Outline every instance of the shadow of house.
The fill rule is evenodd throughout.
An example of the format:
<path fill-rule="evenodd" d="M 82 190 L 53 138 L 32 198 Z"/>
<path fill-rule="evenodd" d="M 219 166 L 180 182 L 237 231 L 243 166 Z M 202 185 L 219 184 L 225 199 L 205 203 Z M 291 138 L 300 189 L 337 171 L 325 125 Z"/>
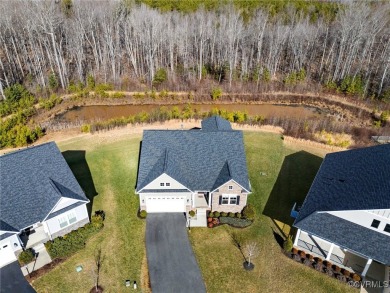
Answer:
<path fill-rule="evenodd" d="M 270 195 L 263 211 L 263 214 L 271 218 L 276 225 L 276 221 L 291 226 L 295 220 L 290 215 L 291 209 L 296 201 L 300 206 L 302 204 L 308 192 L 316 174 L 322 162 L 322 158 L 301 150 L 285 157 L 277 179 L 274 185 Z M 276 226 L 280 229 L 280 228 L 277 224 Z"/>
<path fill-rule="evenodd" d="M 91 218 L 93 202 L 94 197 L 98 194 L 96 190 L 90 170 L 88 164 L 86 160 L 86 151 L 82 150 L 68 150 L 70 151 L 61 152 L 69 166 L 78 182 L 85 193 L 90 202 L 87 206 L 88 213 Z"/>

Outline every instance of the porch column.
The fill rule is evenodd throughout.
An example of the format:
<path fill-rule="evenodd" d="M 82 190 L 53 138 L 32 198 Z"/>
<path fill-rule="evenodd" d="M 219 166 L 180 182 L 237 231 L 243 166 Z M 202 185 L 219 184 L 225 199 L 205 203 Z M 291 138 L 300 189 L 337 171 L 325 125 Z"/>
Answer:
<path fill-rule="evenodd" d="M 385 276 L 384 281 L 387 281 L 387 285 L 385 282 L 385 287 L 384 287 L 382 292 L 385 293 L 390 293 L 390 266 L 385 266 Z"/>
<path fill-rule="evenodd" d="M 302 230 L 298 229 L 296 235 L 294 242 L 294 246 L 297 246 L 298 245 L 298 241 L 301 231 Z"/>
<path fill-rule="evenodd" d="M 328 253 L 326 257 L 326 260 L 330 260 L 331 255 L 334 248 L 334 243 L 331 243 L 331 245 Z"/>
<path fill-rule="evenodd" d="M 363 271 L 362 274 L 361 274 L 363 278 L 365 277 L 367 273 L 372 262 L 372 260 L 370 257 L 367 261 L 367 262 Z"/>

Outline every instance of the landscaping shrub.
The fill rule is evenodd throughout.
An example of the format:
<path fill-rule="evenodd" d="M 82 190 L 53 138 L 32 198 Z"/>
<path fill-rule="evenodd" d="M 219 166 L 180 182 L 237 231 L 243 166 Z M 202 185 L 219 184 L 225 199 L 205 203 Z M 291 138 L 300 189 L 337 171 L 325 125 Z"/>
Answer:
<path fill-rule="evenodd" d="M 190 210 L 192 211 L 189 211 L 189 215 L 192 217 L 196 216 L 195 215 L 195 211 L 194 210 Z"/>
<path fill-rule="evenodd" d="M 230 211 L 228 215 L 230 216 L 228 217 L 234 218 L 235 217 L 235 213 L 231 212 Z"/>
<path fill-rule="evenodd" d="M 209 215 L 210 218 L 213 218 L 214 217 L 214 213 L 212 212 L 210 212 Z"/>
<path fill-rule="evenodd" d="M 253 206 L 249 204 L 245 206 L 243 210 L 243 214 L 245 218 L 252 220 L 255 218 L 255 210 Z"/>
<path fill-rule="evenodd" d="M 285 252 L 289 252 L 291 251 L 293 247 L 293 243 L 290 235 L 284 242 L 283 244 L 283 248 Z"/>
<path fill-rule="evenodd" d="M 147 214 L 146 210 L 141 210 L 139 214 L 140 217 L 144 219 L 145 217 L 146 219 Z"/>
<path fill-rule="evenodd" d="M 219 218 L 220 224 L 227 224 L 234 227 L 240 228 L 244 228 L 249 226 L 253 223 L 251 222 L 253 221 L 246 219 L 233 218 L 227 217 L 222 216 Z"/>
<path fill-rule="evenodd" d="M 219 218 L 220 216 L 220 212 L 216 211 L 215 213 L 214 211 L 214 217 L 215 217 Z"/>
<path fill-rule="evenodd" d="M 209 224 L 208 222 L 208 227 L 211 228 L 213 228 L 214 225 L 211 221 Z"/>
<path fill-rule="evenodd" d="M 220 216 L 222 217 L 226 217 L 229 215 L 225 212 L 221 212 Z"/>
<path fill-rule="evenodd" d="M 207 222 L 210 223 L 213 221 L 213 218 L 209 217 L 208 216 Z"/>
<path fill-rule="evenodd" d="M 32 251 L 32 249 L 28 249 L 21 252 L 18 258 L 20 264 L 23 265 L 27 264 L 33 261 L 35 257 Z"/>
<path fill-rule="evenodd" d="M 213 217 L 212 222 L 214 225 L 218 225 L 220 222 L 218 218 L 214 218 Z"/>
<path fill-rule="evenodd" d="M 103 220 L 102 216 L 96 215 L 91 217 L 91 222 L 78 229 L 71 232 L 67 234 L 62 237 L 59 237 L 51 241 L 46 242 L 45 246 L 51 258 L 54 259 L 60 257 L 68 257 L 79 250 L 85 247 L 85 243 L 87 239 L 100 230 L 103 226 Z"/>
<path fill-rule="evenodd" d="M 291 251 L 293 255 L 294 253 L 294 255 L 298 253 L 298 250 L 296 248 L 292 248 L 292 250 Z"/>
<path fill-rule="evenodd" d="M 240 213 L 236 213 L 236 217 L 239 218 L 243 217 L 242 216 L 242 214 Z"/>
<path fill-rule="evenodd" d="M 352 279 L 356 282 L 360 282 L 361 281 L 361 277 L 357 274 L 356 273 L 352 275 Z"/>

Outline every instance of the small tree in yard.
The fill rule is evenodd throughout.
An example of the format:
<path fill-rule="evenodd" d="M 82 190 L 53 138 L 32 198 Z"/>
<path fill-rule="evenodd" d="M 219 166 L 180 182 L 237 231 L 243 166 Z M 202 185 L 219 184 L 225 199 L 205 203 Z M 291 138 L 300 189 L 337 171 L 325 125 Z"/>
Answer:
<path fill-rule="evenodd" d="M 260 251 L 260 250 L 256 242 L 248 242 L 244 247 L 244 252 L 247 258 L 247 260 L 248 261 L 244 262 L 244 268 L 248 270 L 252 270 L 254 268 L 254 264 L 251 262 L 253 258 L 257 257 L 259 255 Z"/>
<path fill-rule="evenodd" d="M 292 248 L 293 248 L 293 244 L 292 239 L 290 234 L 286 240 L 285 240 L 283 244 L 283 248 L 287 253 L 291 252 Z"/>
<path fill-rule="evenodd" d="M 94 286 L 90 291 L 90 293 L 98 293 L 103 292 L 103 288 L 100 286 L 99 285 L 99 280 L 101 268 L 102 264 L 103 264 L 104 258 L 103 259 L 101 248 L 100 248 L 96 251 L 95 256 L 95 262 L 94 262 L 96 267 L 92 269 L 92 275 L 94 282 Z"/>

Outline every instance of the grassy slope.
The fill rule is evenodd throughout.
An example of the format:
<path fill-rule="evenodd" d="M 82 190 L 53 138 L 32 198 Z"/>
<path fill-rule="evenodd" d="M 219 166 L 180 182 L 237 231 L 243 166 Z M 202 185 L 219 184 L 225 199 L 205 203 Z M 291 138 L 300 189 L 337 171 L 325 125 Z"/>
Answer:
<path fill-rule="evenodd" d="M 135 182 L 140 136 L 127 140 L 108 144 L 91 146 L 87 139 L 60 144 L 61 150 L 86 150 L 86 160 L 91 173 L 94 185 L 98 194 L 93 199 L 93 211 L 103 209 L 106 213 L 105 226 L 102 231 L 88 242 L 86 248 L 75 255 L 48 274 L 34 282 L 34 286 L 38 292 L 88 292 L 93 285 L 91 274 L 96 249 L 101 247 L 104 258 L 100 282 L 108 292 L 120 292 L 125 291 L 124 281 L 128 279 L 135 280 L 140 284 L 140 274 L 141 262 L 145 252 L 144 245 L 144 221 L 139 220 L 136 216 L 138 201 L 134 193 Z M 91 194 L 91 187 L 88 183 L 89 172 L 81 161 L 77 154 L 64 153 L 67 159 L 78 178 L 82 178 L 82 185 L 87 194 Z M 75 267 L 80 264 L 85 269 L 80 273 L 76 273 Z"/>
<path fill-rule="evenodd" d="M 277 242 L 281 236 L 274 237 L 273 230 L 279 233 L 274 223 L 268 216 L 274 219 L 288 234 L 289 226 L 280 223 L 292 224 L 288 214 L 292 201 L 303 198 L 321 161 L 318 157 L 284 147 L 278 135 L 261 133 L 245 133 L 245 143 L 253 193 L 250 197 L 250 202 L 256 206 L 259 218 L 251 227 L 242 230 L 230 229 L 224 226 L 214 229 L 195 228 L 191 229 L 190 237 L 209 292 L 260 292 L 356 292 L 342 284 L 325 276 L 287 259 L 281 253 Z M 128 291 L 124 286 L 124 280 L 128 279 L 140 281 L 141 264 L 145 254 L 144 241 L 144 222 L 135 217 L 139 202 L 133 194 L 135 182 L 140 136 L 132 135 L 120 141 L 109 143 L 96 143 L 88 138 L 76 139 L 59 144 L 62 150 L 85 150 L 86 164 L 83 158 L 84 154 L 79 152 L 66 152 L 65 156 L 87 194 L 93 195 L 95 187 L 97 194 L 93 199 L 93 211 L 101 209 L 106 211 L 105 228 L 87 243 L 87 247 L 48 274 L 33 283 L 38 292 L 87 292 L 92 286 L 91 270 L 96 249 L 101 246 L 105 259 L 101 275 L 101 283 L 107 292 L 117 292 Z M 255 271 L 245 272 L 242 268 L 243 258 L 239 250 L 232 244 L 231 237 L 233 233 L 244 239 L 256 239 L 261 247 L 260 257 L 255 259 Z M 85 268 L 81 273 L 75 273 L 75 267 L 80 264 Z M 259 176 L 260 172 L 265 172 L 267 176 Z M 278 177 L 281 167 L 283 176 Z"/>

